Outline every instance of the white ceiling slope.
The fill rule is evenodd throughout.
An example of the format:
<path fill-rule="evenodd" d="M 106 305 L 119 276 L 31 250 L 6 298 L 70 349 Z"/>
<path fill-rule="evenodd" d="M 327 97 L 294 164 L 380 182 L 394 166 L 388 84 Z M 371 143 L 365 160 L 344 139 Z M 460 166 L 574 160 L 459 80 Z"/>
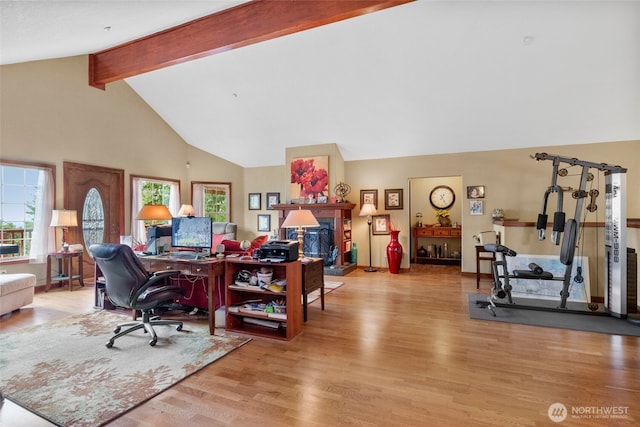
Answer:
<path fill-rule="evenodd" d="M 129 78 L 127 82 L 187 143 L 247 168 L 285 164 L 285 147 L 336 143 L 346 161 L 366 159 L 640 139 L 640 1 L 419 1 Z M 240 3 L 231 1 L 43 2 L 2 2 L 2 61 L 6 63 L 96 52 L 106 47 L 103 27 L 125 14 L 134 25 L 130 30 L 130 39 Z M 39 19 L 34 29 L 29 14 L 42 15 L 25 6 L 18 17 L 5 17 L 5 3 L 34 3 L 47 8 L 50 3 L 63 6 L 54 16 L 61 15 L 74 36 L 59 37 L 51 48 L 43 45 L 47 30 L 56 32 L 54 23 Z M 111 6 L 118 10 L 110 21 L 98 18 Z M 14 19 L 21 21 L 20 38 L 7 30 L 17 28 Z M 20 44 L 20 55 L 12 47 Z"/>

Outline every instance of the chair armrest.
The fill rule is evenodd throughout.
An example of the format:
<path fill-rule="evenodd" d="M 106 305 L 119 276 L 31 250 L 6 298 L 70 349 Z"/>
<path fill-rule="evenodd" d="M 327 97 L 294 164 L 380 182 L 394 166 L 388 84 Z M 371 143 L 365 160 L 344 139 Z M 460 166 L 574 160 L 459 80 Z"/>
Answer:
<path fill-rule="evenodd" d="M 158 278 L 162 278 L 173 275 L 182 273 L 182 271 L 180 270 L 159 270 L 161 271 L 156 271 L 151 273 L 150 278 L 154 278 L 154 280 L 157 276 Z"/>

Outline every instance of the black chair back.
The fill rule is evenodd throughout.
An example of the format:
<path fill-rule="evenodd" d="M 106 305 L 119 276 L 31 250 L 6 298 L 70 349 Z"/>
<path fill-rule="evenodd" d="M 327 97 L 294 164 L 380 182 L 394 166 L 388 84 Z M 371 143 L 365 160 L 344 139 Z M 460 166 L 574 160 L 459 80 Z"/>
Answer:
<path fill-rule="evenodd" d="M 97 244 L 91 246 L 89 251 L 100 269 L 105 278 L 105 289 L 109 299 L 116 305 L 121 307 L 132 308 L 139 296 L 142 286 L 146 284 L 150 276 L 145 268 L 131 248 L 129 246 L 120 244 Z"/>

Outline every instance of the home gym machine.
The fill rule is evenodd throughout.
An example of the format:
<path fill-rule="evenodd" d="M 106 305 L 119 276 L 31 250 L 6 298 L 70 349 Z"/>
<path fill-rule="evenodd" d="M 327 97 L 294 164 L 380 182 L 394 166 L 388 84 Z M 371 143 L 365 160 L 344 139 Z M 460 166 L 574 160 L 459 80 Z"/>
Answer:
<path fill-rule="evenodd" d="M 595 163 L 543 153 L 538 153 L 531 157 L 537 161 L 550 160 L 554 163 L 551 184 L 544 193 L 542 212 L 538 216 L 536 227 L 539 240 L 544 240 L 548 219 L 547 211 L 548 199 L 551 194 L 557 194 L 557 207 L 553 217 L 553 224 L 551 240 L 554 245 L 562 243 L 560 253 L 560 261 L 564 266 L 564 275 L 556 277 L 532 262 L 527 270 L 516 270 L 509 272 L 506 258 L 518 255 L 515 251 L 503 245 L 495 244 L 484 245 L 485 251 L 496 252 L 496 259 L 493 263 L 492 270 L 494 283 L 488 301 L 477 301 L 478 305 L 486 306 L 496 316 L 495 307 L 519 308 L 600 314 L 626 318 L 627 314 L 627 304 L 626 193 L 626 169 L 619 166 L 613 166 L 602 163 Z M 581 267 L 577 267 L 575 277 L 572 278 L 573 261 L 581 224 L 580 219 L 584 207 L 585 199 L 590 198 L 586 211 L 593 212 L 597 211 L 596 199 L 599 194 L 597 189 L 586 190 L 587 183 L 595 178 L 589 169 L 596 169 L 605 173 L 605 274 L 606 290 L 604 300 L 604 309 L 600 309 L 597 303 L 577 304 L 572 308 L 566 307 L 572 281 L 583 282 Z M 514 303 L 511 293 L 512 287 L 509 280 L 514 278 L 528 280 L 553 280 L 562 282 L 559 305 L 554 307 L 518 304 Z M 579 189 L 562 189 L 557 182 L 557 178 L 569 175 L 566 168 L 560 168 L 561 163 L 582 168 Z M 572 196 L 576 201 L 574 218 L 565 221 L 565 213 L 563 209 L 563 191 L 572 191 Z M 506 303 L 498 302 L 506 298 Z"/>

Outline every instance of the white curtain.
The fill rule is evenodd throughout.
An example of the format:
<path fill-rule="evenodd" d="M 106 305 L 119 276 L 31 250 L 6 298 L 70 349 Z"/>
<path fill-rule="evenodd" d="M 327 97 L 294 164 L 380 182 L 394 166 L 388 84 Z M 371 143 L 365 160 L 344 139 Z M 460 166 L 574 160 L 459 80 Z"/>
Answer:
<path fill-rule="evenodd" d="M 168 208 L 174 218 L 177 216 L 181 206 L 181 201 L 180 196 L 179 187 L 178 183 L 171 182 L 169 183 L 170 187 L 169 204 Z"/>
<path fill-rule="evenodd" d="M 147 239 L 144 221 L 136 220 L 136 217 L 138 213 L 143 206 L 142 193 L 142 187 L 145 182 L 154 182 L 169 185 L 170 189 L 169 198 L 169 206 L 167 206 L 173 216 L 177 216 L 181 205 L 179 188 L 179 184 L 175 182 L 140 178 L 133 178 L 133 186 L 131 198 L 131 232 L 134 244 L 137 243 L 146 243 Z"/>
<path fill-rule="evenodd" d="M 192 197 L 192 205 L 194 209 L 195 216 L 204 216 L 204 184 L 193 184 Z"/>
<path fill-rule="evenodd" d="M 140 178 L 132 178 L 133 184 L 131 199 L 131 229 L 132 239 L 134 244 L 146 242 L 147 239 L 145 226 L 143 221 L 136 220 L 136 216 L 142 207 L 142 184 L 144 180 Z"/>
<path fill-rule="evenodd" d="M 36 193 L 34 225 L 32 235 L 29 257 L 30 263 L 42 263 L 46 262 L 47 254 L 56 250 L 55 245 L 55 229 L 49 226 L 54 205 L 54 184 L 52 171 L 49 169 L 44 169 L 39 171 L 38 184 L 38 189 Z"/>

